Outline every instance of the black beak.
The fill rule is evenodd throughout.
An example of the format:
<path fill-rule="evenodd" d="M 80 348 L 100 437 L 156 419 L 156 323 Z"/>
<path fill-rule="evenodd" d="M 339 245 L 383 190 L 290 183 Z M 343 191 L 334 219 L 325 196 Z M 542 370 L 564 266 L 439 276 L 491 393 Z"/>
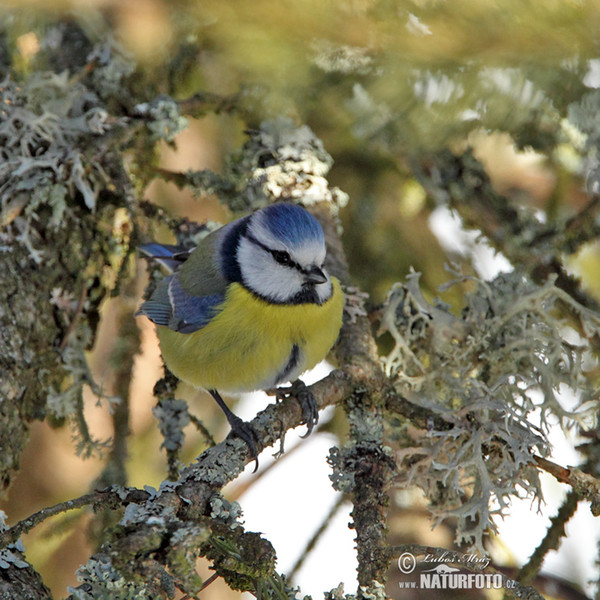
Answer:
<path fill-rule="evenodd" d="M 315 265 L 305 272 L 305 279 L 306 283 L 311 285 L 318 284 L 322 284 L 328 281 L 328 279 L 322 269 Z"/>

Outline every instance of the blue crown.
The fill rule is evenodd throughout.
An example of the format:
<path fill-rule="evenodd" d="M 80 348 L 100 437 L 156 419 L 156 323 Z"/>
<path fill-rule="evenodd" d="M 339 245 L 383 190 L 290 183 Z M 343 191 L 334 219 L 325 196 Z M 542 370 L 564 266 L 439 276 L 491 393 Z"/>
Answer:
<path fill-rule="evenodd" d="M 291 204 L 277 203 L 269 206 L 263 209 L 264 217 L 264 224 L 274 236 L 287 242 L 293 246 L 298 246 L 309 240 L 314 240 L 318 242 L 324 242 L 324 237 L 322 227 L 317 219 L 303 208 L 297 205 Z"/>

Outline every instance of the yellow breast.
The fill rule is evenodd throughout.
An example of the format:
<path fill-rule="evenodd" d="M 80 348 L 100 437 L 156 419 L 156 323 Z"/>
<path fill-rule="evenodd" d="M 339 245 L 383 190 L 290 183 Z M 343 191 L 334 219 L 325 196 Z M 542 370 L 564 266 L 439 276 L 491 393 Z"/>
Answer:
<path fill-rule="evenodd" d="M 276 305 L 261 300 L 236 283 L 230 285 L 221 311 L 202 330 L 189 334 L 182 334 L 161 326 L 157 327 L 163 357 L 169 369 L 180 379 L 194 386 L 225 391 L 248 391 L 272 387 L 281 381 L 293 381 L 303 372 L 313 367 L 325 357 L 337 338 L 342 323 L 343 295 L 339 281 L 332 277 L 333 295 L 325 304 Z"/>

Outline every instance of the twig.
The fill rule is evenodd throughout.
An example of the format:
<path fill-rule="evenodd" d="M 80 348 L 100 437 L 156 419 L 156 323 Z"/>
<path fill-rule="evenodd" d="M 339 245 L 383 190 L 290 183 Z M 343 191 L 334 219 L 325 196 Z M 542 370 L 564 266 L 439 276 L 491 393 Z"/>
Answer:
<path fill-rule="evenodd" d="M 189 185 L 189 177 L 186 173 L 174 171 L 160 167 L 156 167 L 154 170 L 155 173 L 160 176 L 163 180 L 174 184 L 177 188 L 182 189 Z"/>
<path fill-rule="evenodd" d="M 216 443 L 212 435 L 205 426 L 200 418 L 193 414 L 188 411 L 190 421 L 194 426 L 198 432 L 202 435 L 207 446 L 214 446 Z"/>
<path fill-rule="evenodd" d="M 17 523 L 4 531 L 0 532 L 0 549 L 16 542 L 22 534 L 26 533 L 39 524 L 51 517 L 70 510 L 100 503 L 107 506 L 119 506 L 131 503 L 140 504 L 148 500 L 150 493 L 136 488 L 119 488 L 115 487 L 97 491 L 42 509 Z"/>
<path fill-rule="evenodd" d="M 571 486 L 578 499 L 590 501 L 591 505 L 590 507 L 591 511 L 594 516 L 600 516 L 600 481 L 591 475 L 576 467 L 563 467 L 544 458 L 537 456 L 533 456 L 534 460 L 541 469 L 551 474 L 560 482 L 568 484 Z"/>
<path fill-rule="evenodd" d="M 179 487 L 176 501 L 184 512 L 191 510 L 204 510 L 214 489 L 218 489 L 236 477 L 243 469 L 246 464 L 253 461 L 244 442 L 236 438 L 229 438 L 204 452 L 195 463 L 184 469 L 178 482 Z M 147 501 L 159 504 L 166 501 L 172 502 L 172 498 L 167 499 L 168 493 L 162 494 L 151 500 L 148 492 L 134 488 L 119 488 L 114 486 L 105 490 L 98 491 L 42 509 L 19 522 L 5 531 L 0 532 L 0 548 L 15 542 L 23 534 L 50 517 L 65 511 L 93 504 L 124 506 L 129 503 L 141 504 Z M 294 398 L 290 397 L 280 402 L 271 404 L 256 417 L 251 423 L 259 438 L 257 446 L 261 450 L 275 442 L 281 432 L 299 426 L 303 420 L 302 409 Z M 310 387 L 320 408 L 338 403 L 350 390 L 350 380 L 340 371 L 334 371 L 325 378 Z M 224 468 L 229 464 L 230 470 L 217 475 L 214 471 L 216 462 Z M 188 501 L 192 497 L 201 499 L 201 504 L 191 507 Z M 275 434 L 272 429 L 271 423 L 280 423 Z"/>
<path fill-rule="evenodd" d="M 551 520 L 551 524 L 542 540 L 529 559 L 527 563 L 522 566 L 515 578 L 526 585 L 530 584 L 535 578 L 541 569 L 544 558 L 549 551 L 558 549 L 562 537 L 566 535 L 565 530 L 565 526 L 576 510 L 580 499 L 578 495 L 574 490 L 570 490 L 558 512 Z"/>
<path fill-rule="evenodd" d="M 386 389 L 385 404 L 385 409 L 394 415 L 399 415 L 404 417 L 416 427 L 428 431 L 448 431 L 454 427 L 453 423 L 444 419 L 441 415 L 429 409 L 413 403 L 397 393 L 393 388 L 389 387 Z"/>
<path fill-rule="evenodd" d="M 338 452 L 342 462 L 337 466 L 352 482 L 349 489 L 344 488 L 353 504 L 352 516 L 356 537 L 358 565 L 358 579 L 360 588 L 368 591 L 373 582 L 384 585 L 389 562 L 389 556 L 386 538 L 387 489 L 395 469 L 393 458 L 384 448 L 383 413 L 386 400 L 391 393 L 390 384 L 383 371 L 378 356 L 377 348 L 367 316 L 357 317 L 355 324 L 344 323 L 336 351 L 340 363 L 344 365 L 353 383 L 350 394 L 345 396 L 344 408 L 350 427 L 350 442 Z"/>
<path fill-rule="evenodd" d="M 204 590 L 216 580 L 219 576 L 217 573 L 213 573 L 206 581 L 204 581 L 200 591 L 201 592 Z"/>
<path fill-rule="evenodd" d="M 118 305 L 120 312 L 118 322 L 120 338 L 114 349 L 110 360 L 115 370 L 115 393 L 122 400 L 114 406 L 112 414 L 113 426 L 113 441 L 107 464 L 102 474 L 102 480 L 106 485 L 115 484 L 123 486 L 127 485 L 127 475 L 125 465 L 128 456 L 127 439 L 130 433 L 130 416 L 129 395 L 134 359 L 140 348 L 140 332 L 134 319 L 131 302 L 125 301 Z"/>
<path fill-rule="evenodd" d="M 177 102 L 182 113 L 196 117 L 202 116 L 211 113 L 218 114 L 222 112 L 230 113 L 236 110 L 240 97 L 240 93 L 225 96 L 214 93 L 206 92 L 198 92 L 187 98 Z"/>

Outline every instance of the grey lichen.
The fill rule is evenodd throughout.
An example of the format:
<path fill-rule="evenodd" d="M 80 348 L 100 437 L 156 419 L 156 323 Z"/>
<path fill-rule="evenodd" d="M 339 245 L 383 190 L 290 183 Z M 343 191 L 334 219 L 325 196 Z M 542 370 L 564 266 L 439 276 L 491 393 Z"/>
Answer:
<path fill-rule="evenodd" d="M 99 317 L 98 308 L 110 290 L 115 293 L 128 268 L 131 250 L 132 208 L 136 202 L 132 183 L 123 160 L 123 150 L 130 148 L 133 135 L 144 149 L 153 135 L 139 126 L 141 120 L 133 105 L 142 103 L 129 79 L 137 66 L 110 36 L 93 43 L 73 20 L 37 34 L 40 45 L 48 54 L 42 68 L 55 67 L 57 71 L 11 68 L 0 82 L 0 252 L 6 264 L 1 286 L 11 301 L 0 308 L 0 370 L 8 375 L 0 385 L 1 446 L 8 448 L 0 460 L 1 485 L 7 485 L 26 438 L 27 421 L 49 415 L 57 425 L 69 419 L 75 426 L 78 450 L 86 456 L 106 445 L 92 438 L 85 422 L 81 389 L 87 385 L 113 408 L 118 399 L 109 397 L 92 379 L 84 354 L 93 344 Z M 170 135 L 183 125 L 173 100 L 160 97 L 143 117 L 146 124 Z M 168 120 L 179 123 L 173 127 L 164 125 Z M 135 160 L 127 164 L 135 169 Z"/>
<path fill-rule="evenodd" d="M 240 527 L 242 523 L 241 519 L 243 512 L 239 503 L 235 501 L 230 502 L 221 495 L 216 493 L 210 500 L 211 518 L 218 519 L 223 522 L 226 523 L 233 529 Z"/>
<path fill-rule="evenodd" d="M 19 539 L 13 544 L 8 545 L 4 548 L 0 549 L 0 569 L 9 569 L 11 566 L 20 569 L 29 567 L 29 564 L 21 558 L 24 556 L 25 548 L 22 541 Z M 4 531 L 7 529 L 6 522 L 6 514 L 0 509 L 0 531 Z"/>
<path fill-rule="evenodd" d="M 122 95 L 127 78 L 135 72 L 136 64 L 131 55 L 110 35 L 104 40 L 96 44 L 87 57 L 88 64 L 94 67 L 90 69 L 90 80 L 93 86 L 98 92 L 99 97 L 105 100 L 109 100 Z"/>
<path fill-rule="evenodd" d="M 4 225 L 12 221 L 23 196 L 29 197 L 24 204 L 24 218 L 27 223 L 46 203 L 52 211 L 51 226 L 58 227 L 67 208 L 65 197 L 79 191 L 87 209 L 94 210 L 99 190 L 107 184 L 108 180 L 97 154 L 102 153 L 101 144 L 94 144 L 94 140 L 99 140 L 116 125 L 99 103 L 93 92 L 88 87 L 73 82 L 66 71 L 60 74 L 49 72 L 35 72 L 22 82 L 16 82 L 8 78 L 0 83 L 0 146 L 3 150 L 0 165 L 0 206 Z"/>
<path fill-rule="evenodd" d="M 143 524 L 147 524 L 162 531 L 166 530 L 167 524 L 176 517 L 177 504 L 171 503 L 167 503 L 155 502 L 161 492 L 152 493 L 150 502 L 142 504 L 131 503 L 126 506 L 123 516 L 119 523 L 122 527 L 129 528 L 133 528 L 137 525 Z M 151 491 L 147 486 L 146 491 Z"/>
<path fill-rule="evenodd" d="M 181 474 L 181 479 L 185 480 L 188 477 L 195 480 L 199 480 L 215 488 L 220 488 L 233 479 L 245 469 L 245 454 L 246 448 L 245 443 L 237 438 L 227 438 L 224 442 L 208 449 L 199 456 L 197 462 L 184 469 Z M 198 464 L 201 464 L 201 469 L 196 468 Z"/>
<path fill-rule="evenodd" d="M 156 580 L 150 587 L 154 586 L 168 592 L 175 585 L 191 594 L 197 593 L 203 583 L 195 568 L 195 564 L 202 551 L 202 545 L 210 538 L 210 530 L 201 520 L 197 522 L 183 520 L 178 517 L 179 499 L 169 486 L 162 486 L 160 491 L 148 489 L 151 497 L 143 504 L 128 504 L 118 526 L 124 535 L 119 541 L 112 545 L 107 544 L 104 549 L 111 562 L 111 569 L 130 584 L 141 585 L 144 578 L 143 572 L 152 573 Z M 166 555 L 159 561 L 155 560 L 155 554 L 163 547 Z"/>
<path fill-rule="evenodd" d="M 354 470 L 348 468 L 351 457 L 349 448 L 341 448 L 336 446 L 330 449 L 327 461 L 332 470 L 329 476 L 333 487 L 337 492 L 348 493 L 354 488 Z"/>
<path fill-rule="evenodd" d="M 187 403 L 185 401 L 172 398 L 164 398 L 151 410 L 158 421 L 160 431 L 163 436 L 163 441 L 161 445 L 168 451 L 176 451 L 181 449 L 185 438 L 184 429 L 190 422 Z"/>
<path fill-rule="evenodd" d="M 109 555 L 98 553 L 89 559 L 85 565 L 79 568 L 76 574 L 81 585 L 77 587 L 67 587 L 70 594 L 69 600 L 143 600 L 155 598 L 154 594 L 146 585 L 126 580 L 113 566 Z"/>
<path fill-rule="evenodd" d="M 243 531 L 242 527 L 232 530 L 225 524 L 220 529 L 218 524 L 213 523 L 211 527 L 213 531 L 210 541 L 210 548 L 205 555 L 214 562 L 215 568 L 231 588 L 242 591 L 247 590 L 255 590 L 260 586 L 266 590 L 270 588 L 275 572 L 276 554 L 270 542 L 257 533 Z"/>
<path fill-rule="evenodd" d="M 147 127 L 151 133 L 151 137 L 154 141 L 162 139 L 171 143 L 177 134 L 187 128 L 188 120 L 180 114 L 179 107 L 175 100 L 167 96 L 160 96 L 149 102 L 138 104 L 135 108 L 135 113 L 139 116 L 147 120 Z"/>
<path fill-rule="evenodd" d="M 280 118 L 262 123 L 260 129 L 249 132 L 250 139 L 229 164 L 228 175 L 232 180 L 237 181 L 238 194 L 230 199 L 230 206 L 235 210 L 245 210 L 259 207 L 275 200 L 291 200 L 298 201 L 308 206 L 315 203 L 327 202 L 334 214 L 349 201 L 347 194 L 335 187 L 330 188 L 326 176 L 333 163 L 333 159 L 325 150 L 321 141 L 307 125 L 297 126 L 290 118 Z"/>
<path fill-rule="evenodd" d="M 82 426 L 77 428 L 82 453 L 88 453 L 94 444 L 84 423 L 81 396 L 82 384 L 91 382 L 83 356 L 93 338 L 98 306 L 106 290 L 99 272 L 110 262 L 106 256 L 110 244 L 104 222 L 114 216 L 114 208 L 106 205 L 98 206 L 99 195 L 125 189 L 122 165 L 114 150 L 116 133 L 121 120 L 114 117 L 84 72 L 75 76 L 62 62 L 60 73 L 39 70 L 24 74 L 15 72 L 6 76 L 0 84 L 0 245 L 6 268 L 1 288 L 11 300 L 0 313 L 1 325 L 0 368 L 7 378 L 26 381 L 23 391 L 8 383 L 0 389 L 3 429 L 11 444 L 0 443 L 11 450 L 2 455 L 2 483 L 8 482 L 10 470 L 15 467 L 25 435 L 27 420 L 44 417 L 47 411 L 59 422 L 67 416 Z M 72 59 L 79 67 L 85 56 Z M 48 47 L 54 47 L 50 28 Z M 81 47 L 94 48 L 89 42 Z"/>
<path fill-rule="evenodd" d="M 189 594 L 195 594 L 199 592 L 203 582 L 195 567 L 197 559 L 201 556 L 202 545 L 210 538 L 210 529 L 191 523 L 179 526 L 170 539 L 169 548 L 167 552 L 167 562 L 170 571 L 178 581 L 178 586 Z"/>
<path fill-rule="evenodd" d="M 340 583 L 337 587 L 324 594 L 324 600 L 356 600 L 356 596 L 349 594 L 344 594 L 344 584 Z"/>
<path fill-rule="evenodd" d="M 388 596 L 387 595 L 385 590 L 385 586 L 379 582 L 373 581 L 370 585 L 366 586 L 361 586 L 359 589 L 359 597 L 363 600 L 386 600 Z"/>
<path fill-rule="evenodd" d="M 72 423 L 77 455 L 85 458 L 100 453 L 108 447 L 111 439 L 99 439 L 92 436 L 85 419 L 83 408 L 83 394 L 85 386 L 89 387 L 96 397 L 99 404 L 103 399 L 110 409 L 121 401 L 118 397 L 106 395 L 99 384 L 93 378 L 86 356 L 85 349 L 89 346 L 92 335 L 87 322 L 82 322 L 68 337 L 60 354 L 64 369 L 64 377 L 58 390 L 53 384 L 49 384 L 46 401 L 46 409 L 50 417 L 59 421 L 68 420 Z"/>
<path fill-rule="evenodd" d="M 428 303 L 420 290 L 418 273 L 411 274 L 404 285 L 396 284 L 388 296 L 381 329 L 390 333 L 395 343 L 384 364 L 398 391 L 413 402 L 432 410 L 454 426 L 442 431 L 431 429 L 416 437 L 403 428 L 395 428 L 393 432 L 400 446 L 401 485 L 417 484 L 429 500 L 431 513 L 436 522 L 452 516 L 457 518 L 457 543 L 466 542 L 483 552 L 483 533 L 495 529 L 494 518 L 504 514 L 512 496 L 534 495 L 540 501 L 541 493 L 537 472 L 533 464 L 532 450 L 544 456 L 550 449 L 547 433 L 551 422 L 558 420 L 565 427 L 590 416 L 586 409 L 594 393 L 585 377 L 587 344 L 585 339 L 573 341 L 566 323 L 557 320 L 553 310 L 557 303 L 566 303 L 580 315 L 587 335 L 591 337 L 600 332 L 600 322 L 595 314 L 579 305 L 549 281 L 543 286 L 536 285 L 516 271 L 486 282 L 473 277 L 459 277 L 448 285 L 468 284 L 474 289 L 465 295 L 465 303 L 460 316 L 456 316 L 441 302 Z M 564 407 L 558 393 L 571 389 L 578 401 L 577 409 Z"/>

